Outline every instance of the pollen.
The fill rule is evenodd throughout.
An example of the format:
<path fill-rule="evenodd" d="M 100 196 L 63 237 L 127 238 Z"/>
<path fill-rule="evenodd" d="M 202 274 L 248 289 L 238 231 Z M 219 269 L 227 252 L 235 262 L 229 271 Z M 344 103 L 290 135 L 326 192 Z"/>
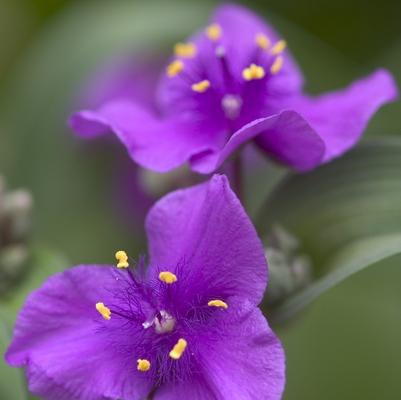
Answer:
<path fill-rule="evenodd" d="M 282 56 L 278 56 L 273 63 L 270 69 L 271 73 L 273 74 L 277 74 L 282 68 L 284 61 L 283 57 Z"/>
<path fill-rule="evenodd" d="M 227 309 L 228 307 L 227 303 L 221 300 L 217 300 L 212 300 L 208 302 L 208 306 L 217 307 Z"/>
<path fill-rule="evenodd" d="M 242 75 L 245 80 L 249 81 L 257 79 L 261 79 L 265 76 L 265 72 L 264 68 L 255 64 L 251 64 L 250 66 L 246 68 L 242 71 Z"/>
<path fill-rule="evenodd" d="M 191 88 L 192 90 L 196 92 L 201 93 L 205 92 L 210 86 L 210 81 L 208 80 L 203 80 L 199 82 L 192 85 Z"/>
<path fill-rule="evenodd" d="M 97 303 L 96 304 L 96 309 L 102 316 L 105 320 L 110 320 L 111 318 L 111 310 L 107 307 L 105 306 L 103 302 L 99 302 Z"/>
<path fill-rule="evenodd" d="M 221 36 L 222 35 L 222 31 L 221 26 L 215 23 L 210 25 L 206 28 L 206 35 L 209 39 L 213 41 L 217 41 Z"/>
<path fill-rule="evenodd" d="M 163 282 L 167 284 L 172 284 L 176 282 L 177 280 L 177 279 L 176 275 L 172 273 L 167 271 L 164 271 L 159 273 L 159 279 Z"/>
<path fill-rule="evenodd" d="M 184 65 L 182 61 L 178 60 L 175 60 L 169 64 L 166 69 L 167 76 L 170 77 L 174 77 L 184 70 Z"/>
<path fill-rule="evenodd" d="M 174 47 L 174 54 L 179 57 L 188 58 L 193 58 L 196 54 L 196 46 L 192 43 L 177 43 Z"/>
<path fill-rule="evenodd" d="M 180 338 L 171 351 L 170 350 L 169 356 L 175 360 L 177 360 L 181 357 L 185 350 L 187 346 L 187 342 L 185 339 L 181 338 Z"/>
<path fill-rule="evenodd" d="M 142 372 L 146 372 L 150 370 L 151 366 L 151 364 L 149 360 L 145 359 L 138 359 L 137 362 L 137 370 Z"/>
<path fill-rule="evenodd" d="M 128 268 L 129 266 L 128 260 L 128 256 L 126 252 L 122 250 L 120 250 L 115 253 L 115 257 L 118 262 L 117 264 L 117 268 Z"/>
<path fill-rule="evenodd" d="M 271 50 L 271 52 L 273 55 L 277 55 L 280 54 L 286 49 L 287 45 L 286 41 L 284 40 L 279 40 L 273 47 Z"/>
<path fill-rule="evenodd" d="M 256 33 L 255 40 L 256 44 L 262 49 L 265 50 L 269 48 L 271 44 L 271 43 L 269 39 L 266 35 L 262 33 L 258 33 L 257 35 Z"/>

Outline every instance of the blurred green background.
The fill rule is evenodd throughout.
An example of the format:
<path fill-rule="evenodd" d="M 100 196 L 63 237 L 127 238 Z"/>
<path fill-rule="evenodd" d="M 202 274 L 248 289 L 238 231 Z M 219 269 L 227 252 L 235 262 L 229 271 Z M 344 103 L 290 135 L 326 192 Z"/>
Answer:
<path fill-rule="evenodd" d="M 0 174 L 5 175 L 10 188 L 24 187 L 32 192 L 34 199 L 32 242 L 32 266 L 27 281 L 5 300 L 1 312 L 4 318 L 0 339 L 3 350 L 9 338 L 9 324 L 27 292 L 53 271 L 77 263 L 110 263 L 116 247 L 126 247 L 132 254 L 145 250 L 140 228 L 123 225 L 112 206 L 112 184 L 116 155 L 94 145 L 84 145 L 67 130 L 65 122 L 79 88 L 98 64 L 116 54 L 144 49 L 165 54 L 172 45 L 206 23 L 207 17 L 217 2 L 209 1 L 145 1 L 0 0 Z M 399 399 L 401 395 L 401 281 L 400 256 L 379 264 L 352 278 L 324 295 L 296 320 L 277 330 L 286 348 L 288 373 L 285 400 Z M 401 85 L 401 1 L 321 0 L 271 0 L 242 2 L 270 20 L 288 41 L 291 49 L 305 72 L 308 91 L 315 93 L 340 87 L 380 66 L 389 68 Z M 399 101 L 382 109 L 369 125 L 367 137 L 401 136 L 401 106 Z M 25 399 L 20 383 L 21 377 L 2 362 L 0 372 L 0 399 Z M 269 191 L 268 173 L 264 169 L 258 173 L 259 186 Z M 262 200 L 261 193 L 248 200 L 253 213 Z"/>

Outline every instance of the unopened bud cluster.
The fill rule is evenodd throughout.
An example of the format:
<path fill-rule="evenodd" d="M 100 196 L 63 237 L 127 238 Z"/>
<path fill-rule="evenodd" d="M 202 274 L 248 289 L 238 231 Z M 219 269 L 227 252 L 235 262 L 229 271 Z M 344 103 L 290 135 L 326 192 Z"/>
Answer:
<path fill-rule="evenodd" d="M 306 286 L 311 282 L 312 276 L 312 271 L 309 258 L 305 255 L 300 253 L 299 244 L 298 240 L 283 229 L 283 227 L 275 226 L 267 241 L 268 247 L 264 250 L 269 264 L 269 287 L 265 305 L 272 306 L 282 301 L 291 294 Z"/>
<path fill-rule="evenodd" d="M 4 179 L 0 176 L 0 297 L 6 295 L 14 285 L 22 279 L 26 267 L 29 254 L 27 243 L 30 227 L 31 220 L 32 200 L 30 193 L 22 189 L 11 191 L 7 190 Z"/>

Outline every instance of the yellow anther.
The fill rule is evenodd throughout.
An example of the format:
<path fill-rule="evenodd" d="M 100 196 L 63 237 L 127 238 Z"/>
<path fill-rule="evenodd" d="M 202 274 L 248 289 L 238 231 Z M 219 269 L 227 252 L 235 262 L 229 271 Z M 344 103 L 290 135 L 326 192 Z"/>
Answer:
<path fill-rule="evenodd" d="M 221 300 L 212 300 L 208 302 L 208 306 L 218 307 L 226 309 L 228 308 L 228 304 Z"/>
<path fill-rule="evenodd" d="M 201 93 L 205 92 L 210 86 L 210 81 L 208 80 L 203 80 L 197 83 L 193 84 L 192 83 L 191 89 L 196 92 Z"/>
<path fill-rule="evenodd" d="M 174 47 L 174 53 L 177 57 L 190 58 L 194 57 L 196 54 L 196 46 L 192 43 L 177 43 Z"/>
<path fill-rule="evenodd" d="M 159 273 L 159 279 L 163 282 L 167 284 L 171 284 L 176 282 L 177 280 L 177 279 L 176 275 L 172 273 L 167 271 L 164 271 Z"/>
<path fill-rule="evenodd" d="M 264 77 L 265 76 L 265 72 L 264 68 L 255 64 L 251 64 L 248 68 L 246 68 L 242 71 L 242 75 L 244 79 L 248 81 L 256 79 L 260 79 Z"/>
<path fill-rule="evenodd" d="M 215 23 L 210 25 L 206 28 L 206 35 L 210 40 L 214 41 L 218 40 L 221 36 L 222 35 L 222 31 L 221 26 Z"/>
<path fill-rule="evenodd" d="M 262 33 L 258 33 L 257 35 L 256 33 L 255 40 L 256 44 L 261 48 L 265 50 L 269 48 L 271 44 L 270 40 L 269 39 L 266 35 Z"/>
<path fill-rule="evenodd" d="M 286 49 L 287 45 L 286 41 L 284 40 L 279 40 L 273 47 L 271 50 L 271 52 L 273 55 L 277 55 L 281 53 Z"/>
<path fill-rule="evenodd" d="M 174 77 L 184 70 L 184 65 L 182 61 L 178 60 L 174 60 L 174 61 L 170 63 L 167 67 L 166 72 L 168 77 Z"/>
<path fill-rule="evenodd" d="M 138 359 L 137 362 L 137 370 L 142 372 L 146 372 L 150 370 L 151 366 L 151 364 L 149 360 L 145 359 Z"/>
<path fill-rule="evenodd" d="M 107 307 L 105 306 L 103 302 L 99 302 L 97 303 L 96 304 L 96 309 L 102 316 L 105 320 L 110 320 L 111 318 L 111 310 Z"/>
<path fill-rule="evenodd" d="M 127 252 L 120 250 L 115 253 L 115 257 L 118 262 L 117 265 L 118 268 L 125 268 L 129 267 L 128 258 Z"/>
<path fill-rule="evenodd" d="M 278 56 L 273 63 L 270 69 L 270 70 L 272 74 L 277 74 L 281 69 L 283 65 L 284 61 L 283 57 L 282 56 Z"/>
<path fill-rule="evenodd" d="M 175 360 L 177 360 L 181 357 L 185 350 L 187 346 L 187 342 L 185 339 L 181 338 L 180 338 L 171 351 L 170 350 L 169 356 Z"/>

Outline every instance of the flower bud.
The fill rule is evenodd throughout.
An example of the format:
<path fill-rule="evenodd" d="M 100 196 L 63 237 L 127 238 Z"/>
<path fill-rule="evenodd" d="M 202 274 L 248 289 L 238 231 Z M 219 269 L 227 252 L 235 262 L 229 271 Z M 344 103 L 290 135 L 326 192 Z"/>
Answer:
<path fill-rule="evenodd" d="M 265 302 L 266 306 L 271 306 L 281 302 L 289 295 L 309 284 L 312 278 L 312 271 L 310 261 L 307 256 L 300 253 L 298 240 L 287 232 L 281 227 L 275 226 L 267 241 L 268 246 L 265 250 L 266 257 L 269 265 L 269 285 Z"/>
<path fill-rule="evenodd" d="M 21 189 L 13 191 L 7 191 L 4 179 L 0 175 L 0 297 L 2 297 L 12 289 L 26 274 L 24 274 L 28 266 L 29 250 L 27 245 L 27 241 L 30 229 L 31 221 L 32 198 L 29 192 Z"/>

